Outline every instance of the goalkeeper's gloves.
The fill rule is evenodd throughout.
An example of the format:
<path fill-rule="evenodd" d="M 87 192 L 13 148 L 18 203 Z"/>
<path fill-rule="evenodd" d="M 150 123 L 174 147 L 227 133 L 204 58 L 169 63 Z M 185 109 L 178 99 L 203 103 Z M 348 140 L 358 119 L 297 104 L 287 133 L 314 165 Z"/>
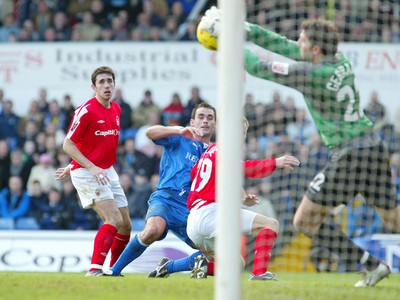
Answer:
<path fill-rule="evenodd" d="M 203 30 L 209 33 L 215 37 L 218 37 L 220 30 L 221 10 L 214 6 L 211 7 L 211 8 L 207 10 L 202 18 L 200 23 L 199 25 L 201 30 Z"/>
<path fill-rule="evenodd" d="M 211 7 L 211 8 L 206 11 L 204 16 L 203 16 L 199 25 L 201 29 L 208 32 L 215 37 L 218 38 L 219 34 L 220 34 L 221 18 L 221 10 L 214 6 Z M 246 31 L 250 31 L 250 26 L 248 22 L 244 22 L 244 28 Z"/>

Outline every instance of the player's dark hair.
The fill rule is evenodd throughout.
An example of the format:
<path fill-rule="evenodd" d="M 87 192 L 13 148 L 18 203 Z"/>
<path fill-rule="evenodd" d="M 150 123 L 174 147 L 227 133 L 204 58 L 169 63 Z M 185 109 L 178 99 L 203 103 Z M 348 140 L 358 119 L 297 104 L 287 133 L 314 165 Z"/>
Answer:
<path fill-rule="evenodd" d="M 100 74 L 110 74 L 112 77 L 115 84 L 115 76 L 114 72 L 111 68 L 106 66 L 101 66 L 103 67 L 97 67 L 99 68 L 95 69 L 91 76 L 91 81 L 93 85 L 95 85 L 97 76 Z"/>
<path fill-rule="evenodd" d="M 339 40 L 339 34 L 338 29 L 335 24 L 329 21 L 323 20 L 308 20 L 303 22 L 301 28 L 311 43 L 312 46 L 316 45 L 320 47 L 322 54 L 326 55 L 331 56 L 335 55 L 337 51 Z"/>
<path fill-rule="evenodd" d="M 217 116 L 216 109 L 212 106 L 205 102 L 201 102 L 203 103 L 195 104 L 197 105 L 193 108 L 191 116 L 192 119 L 195 119 L 197 109 L 201 108 L 205 108 L 213 110 L 214 112 L 215 121 L 217 120 Z"/>

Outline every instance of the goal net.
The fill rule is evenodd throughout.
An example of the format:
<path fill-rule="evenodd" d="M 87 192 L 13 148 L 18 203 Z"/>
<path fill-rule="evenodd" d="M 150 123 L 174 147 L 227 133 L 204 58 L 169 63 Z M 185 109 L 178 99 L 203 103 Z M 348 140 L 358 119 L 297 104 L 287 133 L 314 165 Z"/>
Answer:
<path fill-rule="evenodd" d="M 361 270 L 360 255 L 334 242 L 341 239 L 338 230 L 342 231 L 356 244 L 380 260 L 390 261 L 392 271 L 399 271 L 399 258 L 389 247 L 399 247 L 400 240 L 395 231 L 385 227 L 373 205 L 390 208 L 398 202 L 397 197 L 392 191 L 399 192 L 400 140 L 399 116 L 400 106 L 395 100 L 400 81 L 398 56 L 400 49 L 399 11 L 400 5 L 397 0 L 366 0 L 354 1 L 316 0 L 266 1 L 246 0 L 247 21 L 297 42 L 304 22 L 319 19 L 332 21 L 337 27 L 339 35 L 338 51 L 344 54 L 350 65 L 339 58 L 334 71 L 318 71 L 316 66 L 336 64 L 331 58 L 323 59 L 316 58 L 313 46 L 304 44 L 308 63 L 315 59 L 313 67 L 299 66 L 303 79 L 291 75 L 292 62 L 302 60 L 299 49 L 300 43 L 290 44 L 275 35 L 254 33 L 245 46 L 258 58 L 260 68 L 251 70 L 250 59 L 246 53 L 247 75 L 260 78 L 256 85 L 245 85 L 244 113 L 250 123 L 245 148 L 245 159 L 256 159 L 281 156 L 287 154 L 297 157 L 302 164 L 292 171 L 278 169 L 272 176 L 262 179 L 245 179 L 246 192 L 259 195 L 260 205 L 250 208 L 266 216 L 276 217 L 280 224 L 280 230 L 275 245 L 270 268 L 272 272 L 287 271 L 332 271 L 351 272 Z M 315 203 L 334 208 L 327 215 L 320 230 L 312 237 L 301 233 L 293 226 L 294 216 L 305 194 Z M 319 49 L 327 57 L 336 47 L 331 35 L 325 31 L 317 32 L 307 30 L 308 38 L 321 41 Z M 363 135 L 373 133 L 381 139 L 388 153 L 376 146 L 372 153 L 367 150 Z M 249 272 L 253 263 L 254 237 L 246 236 L 247 250 L 243 252 Z M 304 224 L 304 219 L 301 225 L 304 231 L 312 230 L 314 220 Z M 330 159 L 333 154 L 339 161 Z M 385 163 L 387 154 L 390 164 Z M 369 126 L 367 118 L 374 124 Z M 390 185 L 395 186 L 389 193 Z"/>

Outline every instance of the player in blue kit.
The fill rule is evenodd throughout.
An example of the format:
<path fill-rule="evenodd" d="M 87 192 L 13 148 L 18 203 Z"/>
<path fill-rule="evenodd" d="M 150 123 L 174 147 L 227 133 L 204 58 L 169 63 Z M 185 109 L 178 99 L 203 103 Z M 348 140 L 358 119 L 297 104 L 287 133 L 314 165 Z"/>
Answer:
<path fill-rule="evenodd" d="M 164 239 L 170 229 L 178 238 L 192 247 L 192 244 L 186 233 L 187 218 L 189 213 L 187 206 L 187 199 L 191 185 L 190 171 L 194 165 L 208 146 L 215 130 L 216 116 L 215 108 L 205 103 L 201 103 L 193 109 L 189 127 L 155 125 L 147 129 L 146 134 L 156 144 L 164 147 L 160 165 L 160 179 L 156 190 L 150 197 L 148 202 L 149 206 L 146 217 L 146 224 L 144 230 L 132 238 L 117 261 L 110 270 L 105 271 L 105 275 L 119 276 L 122 270 L 130 263 L 138 257 L 155 241 Z M 190 271 L 195 259 L 201 253 L 197 251 L 187 258 L 172 262 L 165 258 L 160 261 L 159 268 L 148 276 L 152 277 L 166 277 L 168 273 L 184 271 Z"/>

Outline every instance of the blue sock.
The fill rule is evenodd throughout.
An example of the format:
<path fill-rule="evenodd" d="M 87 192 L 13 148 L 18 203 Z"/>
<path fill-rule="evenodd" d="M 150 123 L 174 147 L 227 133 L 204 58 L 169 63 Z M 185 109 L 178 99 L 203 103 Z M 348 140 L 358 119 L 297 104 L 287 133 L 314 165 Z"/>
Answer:
<path fill-rule="evenodd" d="M 149 247 L 140 242 L 138 238 L 138 234 L 136 234 L 133 239 L 130 240 L 130 241 L 116 262 L 111 269 L 113 273 L 113 276 L 119 276 L 122 270 L 130 263 L 138 257 Z"/>
<path fill-rule="evenodd" d="M 198 251 L 187 257 L 177 260 L 173 260 L 168 263 L 166 267 L 167 273 L 169 274 L 177 272 L 187 271 L 191 271 L 194 265 L 194 261 L 197 256 L 202 254 Z"/>

